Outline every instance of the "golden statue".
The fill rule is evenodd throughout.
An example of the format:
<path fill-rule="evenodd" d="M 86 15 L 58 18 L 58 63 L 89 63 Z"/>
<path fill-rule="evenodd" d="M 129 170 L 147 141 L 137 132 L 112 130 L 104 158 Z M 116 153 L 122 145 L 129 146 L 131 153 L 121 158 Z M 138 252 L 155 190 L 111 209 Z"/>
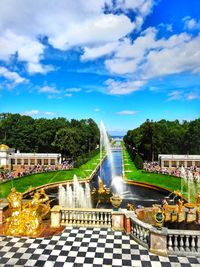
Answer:
<path fill-rule="evenodd" d="M 7 198 L 9 205 L 10 210 L 11 212 L 11 216 L 7 219 L 6 226 L 6 234 L 11 235 L 13 235 L 17 233 L 20 234 L 22 234 L 21 227 L 22 211 L 22 193 L 18 192 L 17 192 L 15 187 L 14 186 L 11 190 L 11 192 L 8 196 Z"/>
<path fill-rule="evenodd" d="M 129 203 L 128 202 L 127 207 L 129 210 L 130 211 L 135 211 L 135 208 L 133 204 Z"/>
<path fill-rule="evenodd" d="M 200 206 L 200 192 L 199 192 L 196 198 L 196 202 L 197 206 Z"/>
<path fill-rule="evenodd" d="M 178 212 L 179 214 L 183 212 L 183 205 L 184 201 L 179 199 L 178 200 Z"/>
<path fill-rule="evenodd" d="M 105 193 L 105 190 L 103 181 L 99 176 L 98 178 L 98 182 L 99 188 L 98 189 L 98 193 L 101 194 Z"/>
<path fill-rule="evenodd" d="M 17 235 L 36 236 L 39 234 L 42 222 L 42 218 L 50 211 L 50 207 L 49 202 L 45 204 L 49 199 L 44 190 L 36 191 L 32 199 L 28 201 L 24 206 L 22 203 L 22 194 L 18 192 L 13 188 L 7 199 L 9 203 L 11 210 L 11 217 L 7 218 L 5 233 L 7 235 Z"/>

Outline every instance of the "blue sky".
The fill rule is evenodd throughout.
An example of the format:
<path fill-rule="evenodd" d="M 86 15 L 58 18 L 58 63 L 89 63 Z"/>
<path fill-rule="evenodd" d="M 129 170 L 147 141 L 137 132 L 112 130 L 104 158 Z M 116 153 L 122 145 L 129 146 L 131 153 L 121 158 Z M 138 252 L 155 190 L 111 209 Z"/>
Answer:
<path fill-rule="evenodd" d="M 110 132 L 123 133 L 138 126 L 148 118 L 154 120 L 166 119 L 171 120 L 190 120 L 200 117 L 200 0 L 184 0 L 180 1 L 168 0 L 75 0 L 45 0 L 41 1 L 11 0 L 1 0 L 0 7 L 0 112 L 10 112 L 30 115 L 35 118 L 42 117 L 49 118 L 63 116 L 68 119 L 75 118 L 79 119 L 92 117 L 98 124 L 102 119 Z"/>

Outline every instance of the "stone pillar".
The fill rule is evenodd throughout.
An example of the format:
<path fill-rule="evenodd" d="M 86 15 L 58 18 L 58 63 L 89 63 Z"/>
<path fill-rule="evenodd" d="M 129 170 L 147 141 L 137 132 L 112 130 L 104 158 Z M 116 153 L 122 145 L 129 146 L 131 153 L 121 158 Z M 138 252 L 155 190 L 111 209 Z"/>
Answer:
<path fill-rule="evenodd" d="M 28 166 L 30 166 L 30 158 L 28 158 Z"/>
<path fill-rule="evenodd" d="M 130 234 L 131 232 L 131 220 L 129 214 L 126 214 L 124 218 L 124 228 L 126 232 L 126 234 Z"/>
<path fill-rule="evenodd" d="M 21 165 L 24 166 L 24 158 L 22 158 L 21 161 Z"/>
<path fill-rule="evenodd" d="M 187 162 L 188 161 L 184 160 L 184 168 L 187 168 Z"/>
<path fill-rule="evenodd" d="M 179 166 L 179 161 L 177 159 L 176 164 L 177 169 Z"/>
<path fill-rule="evenodd" d="M 161 168 L 164 168 L 164 160 L 161 159 Z"/>
<path fill-rule="evenodd" d="M 153 227 L 152 228 L 150 231 L 150 252 L 154 253 L 158 255 L 168 256 L 167 255 L 167 229 L 165 228 L 160 229 L 162 230 L 155 229 L 157 228 Z"/>
<path fill-rule="evenodd" d="M 55 206 L 51 209 L 51 227 L 56 228 L 60 227 L 61 225 L 60 226 L 61 219 L 60 206 L 57 205 Z"/>
<path fill-rule="evenodd" d="M 193 159 L 192 164 L 193 168 L 195 165 L 195 161 Z"/>
<path fill-rule="evenodd" d="M 35 167 L 37 164 L 37 158 L 35 156 Z"/>
<path fill-rule="evenodd" d="M 172 166 L 172 162 L 173 161 L 169 160 L 169 168 L 173 167 Z"/>
<path fill-rule="evenodd" d="M 48 165 L 50 165 L 50 158 L 48 158 Z"/>
<path fill-rule="evenodd" d="M 123 212 L 121 210 L 119 211 L 113 211 L 112 214 L 112 228 L 115 230 L 124 230 L 124 217 L 125 217 Z"/>
<path fill-rule="evenodd" d="M 42 158 L 41 160 L 41 164 L 43 167 L 44 163 L 44 158 Z"/>

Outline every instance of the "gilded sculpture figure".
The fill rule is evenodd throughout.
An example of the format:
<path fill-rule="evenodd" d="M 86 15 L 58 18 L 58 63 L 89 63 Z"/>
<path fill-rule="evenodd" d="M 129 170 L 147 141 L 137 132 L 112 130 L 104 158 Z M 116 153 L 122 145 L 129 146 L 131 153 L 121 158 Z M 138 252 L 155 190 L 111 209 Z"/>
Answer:
<path fill-rule="evenodd" d="M 49 201 L 48 203 L 49 198 L 43 189 L 36 191 L 32 199 L 23 205 L 22 198 L 22 193 L 18 192 L 13 187 L 11 191 L 7 198 L 11 212 L 11 217 L 7 218 L 5 230 L 5 235 L 18 235 L 33 236 L 37 236 L 41 230 L 42 218 L 49 212 L 50 208 Z"/>

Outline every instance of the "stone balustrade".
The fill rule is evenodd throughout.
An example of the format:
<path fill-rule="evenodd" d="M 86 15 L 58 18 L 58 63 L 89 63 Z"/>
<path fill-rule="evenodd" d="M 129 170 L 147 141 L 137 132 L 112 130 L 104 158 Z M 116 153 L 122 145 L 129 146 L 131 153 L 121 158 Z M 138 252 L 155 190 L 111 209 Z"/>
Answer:
<path fill-rule="evenodd" d="M 54 207 L 51 211 L 51 223 L 52 227 L 65 226 L 74 226 L 74 225 L 78 226 L 107 227 L 111 227 L 112 225 L 112 210 L 106 209 L 90 209 L 72 208 L 74 209 L 58 206 L 54 206 Z"/>
<path fill-rule="evenodd" d="M 195 256 L 200 255 L 200 231 L 180 230 L 168 229 L 167 245 L 168 253 L 168 254 L 173 255 L 193 255 Z"/>
<path fill-rule="evenodd" d="M 142 245 L 147 248 L 149 247 L 149 236 L 151 225 L 145 223 L 141 221 L 134 215 L 134 214 L 130 216 L 131 224 L 131 231 L 130 235 L 132 236 L 134 240 Z"/>

